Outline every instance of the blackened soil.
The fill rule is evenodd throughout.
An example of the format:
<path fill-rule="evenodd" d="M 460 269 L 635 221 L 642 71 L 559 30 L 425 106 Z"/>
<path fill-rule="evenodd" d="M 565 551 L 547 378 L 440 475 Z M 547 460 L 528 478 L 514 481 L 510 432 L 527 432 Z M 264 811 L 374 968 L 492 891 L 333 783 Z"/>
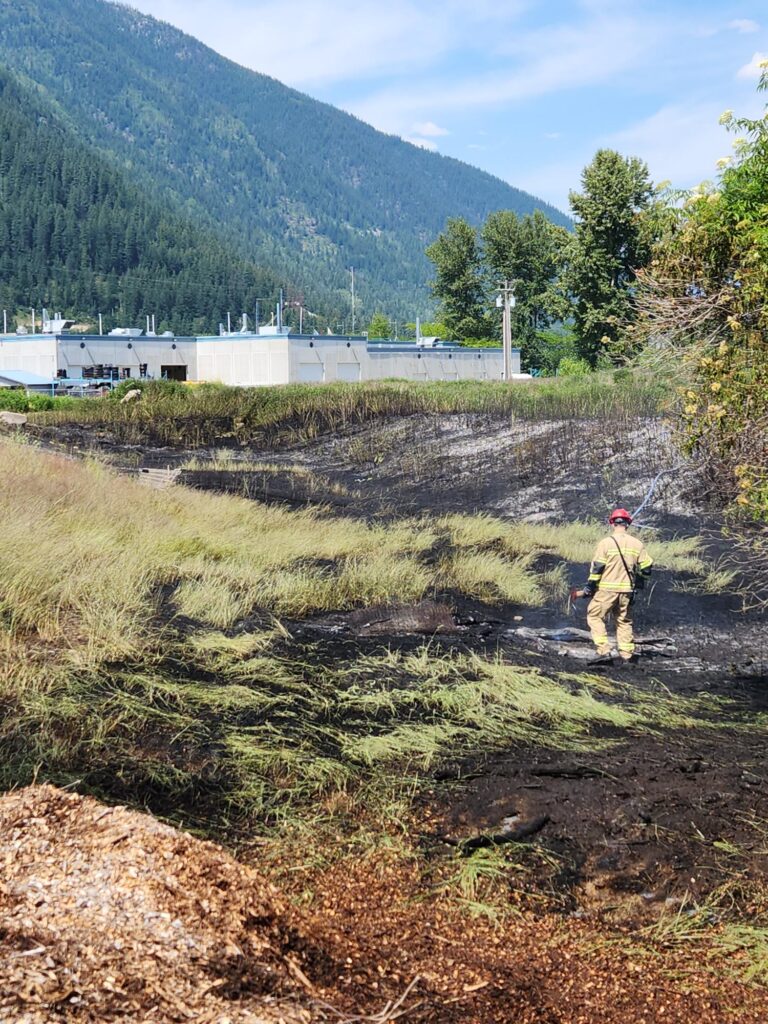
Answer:
<path fill-rule="evenodd" d="M 537 833 L 512 848 L 511 859 L 519 865 L 516 901 L 534 909 L 552 905 L 579 916 L 592 913 L 640 921 L 712 900 L 727 887 L 731 912 L 768 919 L 768 807 L 768 772 L 765 755 L 768 732 L 768 681 L 764 667 L 745 655 L 761 631 L 760 623 L 740 621 L 737 629 L 722 636 L 686 627 L 696 657 L 644 658 L 634 665 L 592 670 L 597 680 L 629 684 L 641 699 L 680 694 L 679 712 L 697 720 L 689 725 L 630 729 L 598 726 L 587 744 L 570 752 L 516 744 L 502 752 L 490 750 L 456 761 L 448 758 L 435 767 L 432 783 L 415 810 L 419 842 L 427 857 L 451 856 L 473 841 L 500 836 L 512 818 L 520 825 L 547 818 Z M 324 663 L 352 662 L 362 654 L 381 654 L 386 650 L 416 651 L 428 640 L 434 655 L 500 654 L 512 663 L 534 667 L 547 674 L 580 673 L 578 687 L 584 686 L 584 664 L 533 650 L 508 637 L 508 627 L 515 624 L 510 609 L 492 609 L 465 601 L 459 616 L 454 607 L 453 630 L 445 618 L 446 602 L 396 610 L 380 609 L 367 616 L 334 616 L 291 625 L 292 645 L 302 645 L 304 655 Z M 378 622 L 400 623 L 401 630 L 380 635 L 375 626 Z M 438 626 L 428 637 L 419 624 Z"/>
<path fill-rule="evenodd" d="M 459 764 L 445 763 L 420 811 L 424 848 L 432 854 L 456 849 L 444 844 L 499 833 L 506 819 L 549 819 L 521 853 L 520 888 L 548 896 L 575 914 L 613 907 L 639 914 L 681 905 L 687 894 L 702 898 L 726 884 L 743 913 L 766 913 L 754 888 L 768 870 L 768 772 L 765 768 L 768 698 L 768 628 L 760 612 L 743 613 L 741 597 L 733 593 L 698 594 L 686 574 L 661 572 L 634 609 L 638 634 L 670 636 L 676 650 L 668 656 L 647 656 L 631 667 L 594 670 L 650 690 L 662 685 L 674 693 L 726 699 L 712 705 L 701 726 L 595 737 L 615 742 L 568 754 L 518 746 L 501 753 L 485 752 Z M 337 514 L 369 518 L 434 517 L 453 512 L 487 512 L 517 521 L 560 523 L 601 517 L 616 503 L 633 509 L 649 499 L 640 519 L 663 539 L 698 535 L 711 558 L 731 558 L 733 545 L 706 508 L 693 468 L 682 463 L 662 422 L 555 421 L 529 424 L 461 414 L 379 421 L 289 447 L 245 446 L 230 452 L 242 466 L 216 467 L 186 472 L 187 484 L 288 504 L 320 504 Z M 553 673 L 584 672 L 584 661 L 543 651 L 513 632 L 522 626 L 537 629 L 585 628 L 585 608 L 490 606 L 445 592 L 420 609 L 374 609 L 287 623 L 292 640 L 310 659 L 334 663 L 389 649 L 415 650 L 428 639 L 436 651 L 493 653 Z M 99 448 L 118 467 L 181 466 L 190 453 L 145 447 L 120 448 L 109 436 L 47 431 L 47 442 L 73 450 Z M 737 584 L 750 579 L 749 561 L 738 563 Z M 582 584 L 585 566 L 571 565 L 572 584 Z"/>
<path fill-rule="evenodd" d="M 751 899 L 754 882 L 765 881 L 768 870 L 768 800 L 764 729 L 752 730 L 746 726 L 740 734 L 716 729 L 666 732 L 660 736 L 639 735 L 606 751 L 575 753 L 520 749 L 440 769 L 441 782 L 432 793 L 430 829 L 424 845 L 439 844 L 441 836 L 453 841 L 498 833 L 503 820 L 517 814 L 523 822 L 547 815 L 548 821 L 535 839 L 536 852 L 552 855 L 546 858 L 528 855 L 531 875 L 523 881 L 573 911 L 621 905 L 623 914 L 629 910 L 623 898 L 630 895 L 633 914 L 677 904 L 686 896 L 704 900 L 724 882 L 739 883 L 733 898 Z"/>
<path fill-rule="evenodd" d="M 657 486 L 647 521 L 664 514 L 671 530 L 680 530 L 699 516 L 681 500 L 681 465 L 663 421 L 557 420 L 538 422 L 504 419 L 477 414 L 420 415 L 383 419 L 298 443 L 279 442 L 231 446 L 226 451 L 228 461 L 237 463 L 238 471 L 215 465 L 218 452 L 118 443 L 106 429 L 74 425 L 30 427 L 44 443 L 75 453 L 98 450 L 118 468 L 180 467 L 194 454 L 197 468 L 185 474 L 190 485 L 247 494 L 255 499 L 336 503 L 344 494 L 350 515 L 409 515 L 488 511 L 528 520 L 568 521 L 591 518 L 619 502 L 636 508 L 659 472 L 666 473 Z M 304 475 L 287 477 L 297 469 Z M 258 467 L 248 474 L 249 463 Z"/>

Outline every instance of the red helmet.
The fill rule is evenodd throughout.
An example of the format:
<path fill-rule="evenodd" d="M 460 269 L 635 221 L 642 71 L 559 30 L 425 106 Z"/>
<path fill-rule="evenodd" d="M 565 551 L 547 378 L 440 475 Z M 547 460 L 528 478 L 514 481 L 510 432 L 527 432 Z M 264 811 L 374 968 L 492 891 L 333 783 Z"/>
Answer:
<path fill-rule="evenodd" d="M 623 508 L 618 508 L 611 512 L 608 523 L 613 524 L 620 520 L 625 520 L 627 524 L 631 524 L 632 520 L 632 516 L 630 512 Z"/>

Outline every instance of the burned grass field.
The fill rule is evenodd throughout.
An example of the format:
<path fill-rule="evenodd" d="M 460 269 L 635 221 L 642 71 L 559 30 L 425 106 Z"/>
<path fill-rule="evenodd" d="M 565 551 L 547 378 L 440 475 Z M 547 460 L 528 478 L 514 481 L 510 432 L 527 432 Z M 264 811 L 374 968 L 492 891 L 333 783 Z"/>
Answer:
<path fill-rule="evenodd" d="M 657 415 L 630 416 L 620 402 L 596 415 L 501 416 L 496 410 L 426 410 L 422 407 L 287 436 L 282 430 L 229 444 L 209 433 L 195 450 L 100 425 L 47 422 L 0 444 L 4 489 L 0 759 L 4 789 L 46 782 L 152 812 L 184 830 L 220 842 L 276 886 L 286 903 L 285 920 L 310 938 L 270 946 L 271 989 L 254 963 L 230 950 L 226 968 L 206 968 L 208 981 L 188 987 L 187 1019 L 221 1020 L 223 993 L 232 1019 L 338 1020 L 515 1021 L 762 1021 L 768 1007 L 768 815 L 762 759 L 766 726 L 764 621 L 743 608 L 748 566 L 738 564 Z M 606 509 L 618 501 L 637 507 L 651 493 L 643 519 L 658 571 L 636 614 L 646 653 L 636 667 L 594 670 L 584 665 L 580 612 L 568 606 L 568 586 L 580 583 Z M 63 1003 L 67 1019 L 181 1020 L 179 1004 L 142 989 L 139 959 L 105 1004 L 86 978 Z M 27 954 L 42 941 L 19 911 L 31 881 L 17 874 L 1 900 L 3 928 L 14 922 L 13 952 Z M 180 467 L 183 484 L 152 492 L 130 477 L 137 467 Z M 97 869 L 105 849 L 88 825 L 72 827 L 78 853 Z M 59 989 L 40 983 L 29 1003 L 45 1018 Z M 31 788 L 27 818 L 45 817 Z M 5 823 L 0 842 L 17 842 Z M 60 806 L 47 790 L 41 806 Z M 138 815 L 127 832 L 142 835 Z"/>

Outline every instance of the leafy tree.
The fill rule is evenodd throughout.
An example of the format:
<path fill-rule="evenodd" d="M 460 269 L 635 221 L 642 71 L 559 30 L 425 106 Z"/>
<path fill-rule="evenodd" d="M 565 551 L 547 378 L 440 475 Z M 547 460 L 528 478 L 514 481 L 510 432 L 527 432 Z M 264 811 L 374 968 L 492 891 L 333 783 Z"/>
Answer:
<path fill-rule="evenodd" d="M 558 284 L 569 235 L 566 229 L 551 222 L 539 210 L 520 218 L 512 211 L 504 210 L 490 214 L 482 229 L 485 263 L 493 284 L 506 278 L 514 284 L 516 303 L 512 313 L 512 337 L 521 345 L 524 363 L 540 363 L 539 332 L 568 315 L 569 303 Z"/>
<path fill-rule="evenodd" d="M 754 518 L 768 523 L 768 234 L 768 119 L 735 118 L 729 110 L 720 120 L 736 133 L 735 156 L 719 160 L 721 169 L 718 184 L 698 187 L 668 210 L 667 229 L 655 247 L 653 263 L 642 276 L 640 333 L 657 348 L 663 344 L 665 364 L 689 367 L 689 380 L 681 390 L 681 415 L 688 449 L 701 460 L 713 494 Z M 768 69 L 759 83 L 759 90 L 768 92 Z M 768 555 L 763 544 L 763 558 L 768 564 Z"/>
<path fill-rule="evenodd" d="M 444 323 L 437 321 L 425 321 L 420 321 L 420 332 L 422 336 L 431 336 L 438 337 L 442 339 L 449 339 L 451 333 Z M 405 322 L 404 329 L 415 336 L 416 332 L 416 322 Z"/>
<path fill-rule="evenodd" d="M 435 297 L 439 300 L 442 319 L 449 331 L 458 339 L 479 338 L 490 333 L 486 308 L 482 254 L 477 232 L 464 218 L 453 218 L 448 220 L 444 230 L 425 252 L 434 265 L 436 274 L 431 286 Z"/>
<path fill-rule="evenodd" d="M 368 338 L 388 338 L 391 334 L 390 321 L 382 312 L 376 312 L 371 318 L 367 330 Z"/>
<path fill-rule="evenodd" d="M 575 378 L 583 378 L 589 375 L 592 371 L 589 364 L 586 360 L 569 356 L 565 356 L 560 360 L 557 372 L 559 376 Z"/>
<path fill-rule="evenodd" d="M 531 353 L 528 359 L 528 365 L 539 370 L 546 375 L 552 375 L 559 372 L 563 361 L 579 359 L 575 335 L 569 327 L 563 326 L 556 326 L 550 329 L 538 331 L 531 347 Z"/>
<path fill-rule="evenodd" d="M 653 218 L 646 217 L 655 195 L 646 164 L 636 157 L 626 158 L 613 150 L 599 150 L 582 174 L 582 192 L 570 192 L 570 205 L 576 220 L 575 232 L 568 253 L 568 284 L 575 297 L 574 318 L 579 354 L 594 366 L 601 351 L 617 342 L 623 327 L 634 318 L 634 284 L 637 270 L 649 262 L 651 251 Z"/>

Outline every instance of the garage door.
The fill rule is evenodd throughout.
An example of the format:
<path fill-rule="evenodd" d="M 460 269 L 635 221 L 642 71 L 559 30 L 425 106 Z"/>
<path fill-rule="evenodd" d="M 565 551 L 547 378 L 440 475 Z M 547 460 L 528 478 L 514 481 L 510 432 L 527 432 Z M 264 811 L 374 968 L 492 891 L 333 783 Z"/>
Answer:
<path fill-rule="evenodd" d="M 338 380 L 348 382 L 356 382 L 361 380 L 361 367 L 358 362 L 338 363 Z"/>
<path fill-rule="evenodd" d="M 298 381 L 302 382 L 322 382 L 324 379 L 324 364 L 316 360 L 316 361 L 304 363 L 299 363 Z"/>

